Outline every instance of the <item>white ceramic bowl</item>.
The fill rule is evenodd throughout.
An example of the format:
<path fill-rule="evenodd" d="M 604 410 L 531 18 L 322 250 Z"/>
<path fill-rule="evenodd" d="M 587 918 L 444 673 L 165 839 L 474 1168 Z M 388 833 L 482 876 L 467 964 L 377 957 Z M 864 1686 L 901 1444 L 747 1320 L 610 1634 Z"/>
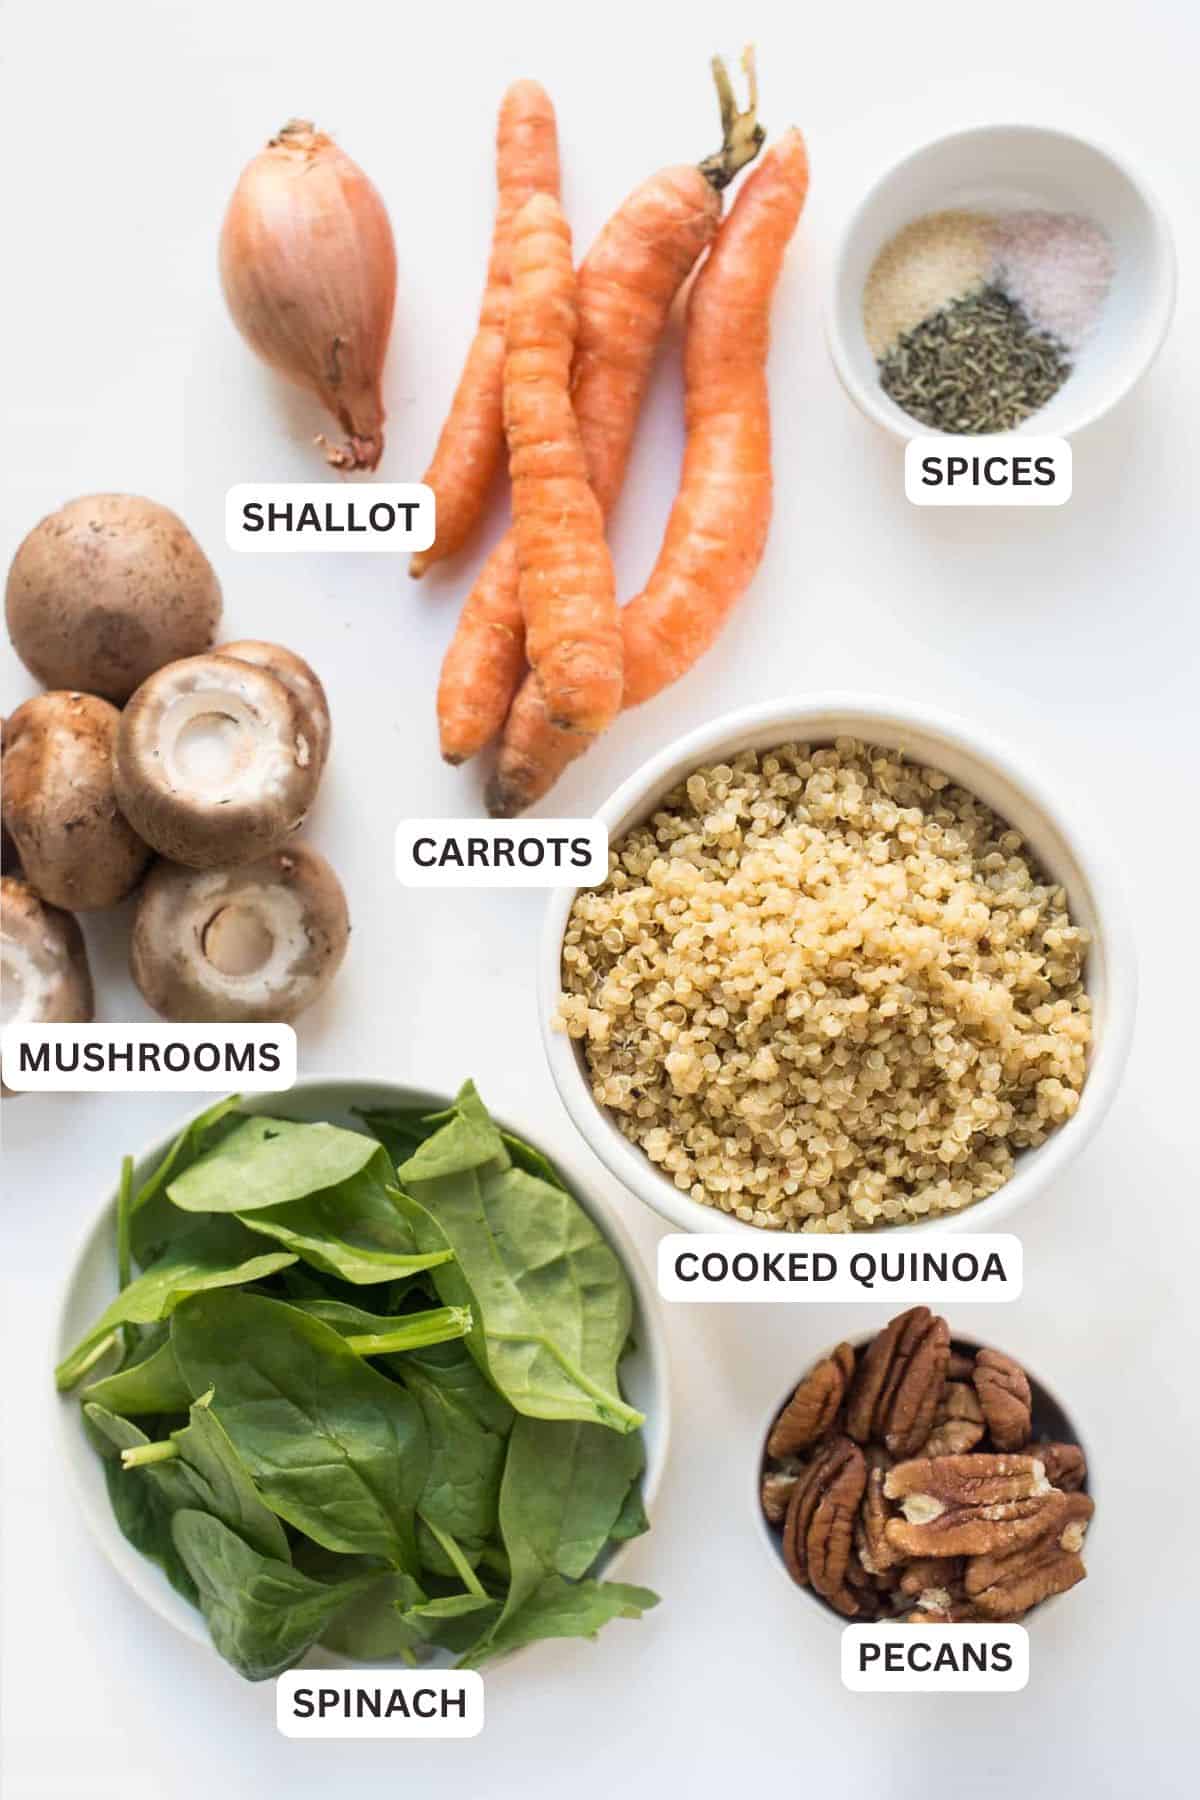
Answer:
<path fill-rule="evenodd" d="M 695 769 L 747 750 L 763 750 L 785 742 L 827 743 L 843 734 L 906 751 L 914 761 L 941 769 L 981 798 L 1020 833 L 1042 867 L 1066 888 L 1073 918 L 1093 935 L 1085 976 L 1094 1011 L 1094 1036 L 1087 1077 L 1077 1112 L 1035 1149 L 1019 1152 L 1014 1176 L 995 1194 L 958 1213 L 888 1230 L 887 1235 L 935 1230 L 989 1231 L 1051 1183 L 1094 1133 L 1113 1098 L 1127 1058 L 1136 1004 L 1135 958 L 1121 892 L 1101 837 L 1066 823 L 1057 805 L 1031 773 L 961 719 L 876 697 L 836 693 L 760 704 L 723 717 L 666 747 L 615 793 L 598 814 L 613 840 L 651 814 L 665 794 Z M 676 1228 L 685 1231 L 763 1233 L 761 1229 L 693 1200 L 629 1141 L 592 1097 L 582 1049 L 551 1023 L 560 987 L 560 948 L 576 890 L 559 889 L 550 896 L 539 957 L 539 1002 L 544 1044 L 556 1086 L 575 1124 L 614 1176 Z"/>
<path fill-rule="evenodd" d="M 802 1368 L 776 1402 L 762 1429 L 749 1497 L 756 1534 L 770 1559 L 788 1584 L 830 1624 L 840 1630 L 849 1622 L 810 1588 L 800 1588 L 794 1583 L 784 1560 L 781 1533 L 767 1522 L 761 1506 L 761 1484 L 766 1455 L 766 1442 L 775 1421 L 805 1373 L 831 1353 L 836 1346 L 831 1344 Z M 1048 1385 L 1030 1369 L 1024 1357 L 1016 1356 L 1030 1383 L 1034 1434 L 1044 1442 L 1072 1443 L 1083 1450 L 1087 1466 L 1087 1478 L 1083 1488 L 1094 1500 L 1096 1488 L 1092 1457 L 1071 1413 Z M 953 1333 L 953 1345 L 974 1354 L 984 1343 L 969 1334 Z M 1070 1601 L 1072 1590 L 1042 1602 L 1029 1617 L 1040 1617 L 1049 1607 Z M 847 1339 L 857 1351 L 863 1349 L 877 1333 L 872 1331 Z M 1084 1549 L 1085 1562 L 1094 1543 L 1096 1518 L 1089 1522 Z M 998 1348 L 990 1338 L 989 1347 Z"/>
<path fill-rule="evenodd" d="M 669 1436 L 670 1404 L 666 1344 L 653 1291 L 630 1237 L 605 1204 L 557 1156 L 553 1159 L 577 1199 L 608 1239 L 629 1277 L 635 1301 L 634 1346 L 621 1363 L 622 1387 L 630 1401 L 645 1414 L 646 1465 L 642 1491 L 650 1512 L 664 1471 Z M 70 1478 L 94 1538 L 117 1571 L 150 1608 L 196 1643 L 209 1644 L 207 1629 L 202 1615 L 172 1588 L 159 1568 L 135 1550 L 117 1528 L 107 1494 L 102 1462 L 85 1435 L 78 1392 L 63 1395 L 59 1403 L 61 1442 Z M 361 1128 L 350 1109 L 425 1106 L 437 1111 L 449 1104 L 449 1097 L 371 1079 L 306 1079 L 284 1093 L 247 1095 L 244 1110 Z M 67 1277 L 58 1322 L 57 1355 L 65 1355 L 116 1292 L 115 1185 L 109 1191 Z M 182 1116 L 177 1127 L 146 1149 L 135 1162 L 135 1183 L 147 1178 L 187 1120 L 213 1103 L 211 1098 Z M 319 1647 L 304 1659 L 306 1666 L 346 1666 L 345 1660 Z M 503 1128 L 535 1144 L 537 1130 L 501 1118 Z M 618 1546 L 601 1566 L 612 1575 L 630 1546 Z M 105 1370 L 102 1364 L 89 1377 L 96 1380 Z"/>
<path fill-rule="evenodd" d="M 1175 299 L 1176 261 L 1169 223 L 1141 177 L 1110 149 L 1046 126 L 1008 124 L 978 127 L 939 138 L 901 159 L 874 184 L 849 218 L 835 251 L 826 315 L 828 342 L 835 366 L 846 391 L 867 416 L 904 441 L 930 431 L 884 394 L 862 322 L 863 289 L 876 256 L 900 229 L 926 213 L 958 208 L 1004 211 L 1027 208 L 1082 213 L 1106 230 L 1117 253 L 1113 284 L 1097 326 L 1079 354 L 1073 373 L 1049 403 L 1021 425 L 1021 431 L 1068 436 L 1099 418 L 1133 387 L 1154 360 L 1169 327 Z"/>

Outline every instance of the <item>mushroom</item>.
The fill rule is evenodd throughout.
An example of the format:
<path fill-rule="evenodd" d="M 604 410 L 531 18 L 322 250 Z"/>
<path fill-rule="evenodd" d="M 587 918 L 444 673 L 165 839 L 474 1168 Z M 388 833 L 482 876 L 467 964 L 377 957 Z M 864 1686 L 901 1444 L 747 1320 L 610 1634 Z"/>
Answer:
<path fill-rule="evenodd" d="M 8 628 L 15 650 L 32 673 L 48 688 L 84 690 L 122 704 L 147 676 L 173 660 L 205 651 L 214 641 L 221 614 L 221 590 L 213 569 L 183 522 L 167 508 L 135 495 L 101 494 L 75 499 L 37 524 L 18 548 L 8 575 L 6 604 Z"/>
<path fill-rule="evenodd" d="M 11 875 L 0 878 L 0 984 L 4 1027 L 23 1027 L 46 1023 L 83 1023 L 93 1018 L 93 990 L 83 938 L 76 920 L 68 913 L 44 903 L 27 883 Z M 9 1096 L 15 1091 L 0 1085 L 0 1091 Z"/>
<path fill-rule="evenodd" d="M 171 1021 L 222 1022 L 281 1021 L 296 1017 L 319 997 L 343 960 L 350 929 L 344 893 L 335 873 L 321 856 L 301 843 L 237 868 L 200 871 L 161 861 L 152 868 L 139 896 L 131 948 L 131 971 L 138 987 L 153 1010 Z"/>
<path fill-rule="evenodd" d="M 275 849 L 303 822 L 316 790 L 321 770 L 310 726 L 297 699 L 278 677 L 250 664 L 216 653 L 175 662 L 144 681 L 121 716 L 114 761 L 117 801 L 133 829 L 166 858 L 196 868 L 216 868 L 260 858 Z"/>
<path fill-rule="evenodd" d="M 279 645 L 256 640 L 240 640 L 218 646 L 214 653 L 263 668 L 278 678 L 293 694 L 301 706 L 309 726 L 319 771 L 323 769 L 328 755 L 331 733 L 331 718 L 324 687 L 312 667 L 295 653 Z"/>
<path fill-rule="evenodd" d="M 151 855 L 118 809 L 113 782 L 113 746 L 120 720 L 118 710 L 104 699 L 78 692 L 51 692 L 26 701 L 8 718 L 4 738 L 3 824 L 14 842 L 25 878 L 46 902 L 73 911 L 97 910 L 115 905 L 133 891 Z"/>

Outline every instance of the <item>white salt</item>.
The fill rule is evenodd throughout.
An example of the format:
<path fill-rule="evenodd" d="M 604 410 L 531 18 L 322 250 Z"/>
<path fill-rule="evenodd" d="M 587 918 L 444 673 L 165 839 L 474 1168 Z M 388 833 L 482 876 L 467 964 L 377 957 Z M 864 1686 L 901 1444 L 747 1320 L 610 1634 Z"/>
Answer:
<path fill-rule="evenodd" d="M 993 279 L 1025 312 L 1036 329 L 1056 337 L 1068 350 L 1077 350 L 1094 327 L 1111 285 L 1116 260 L 1112 243 L 1100 227 L 1082 215 L 1041 211 L 1022 211 L 999 215 L 995 222 L 995 270 Z"/>

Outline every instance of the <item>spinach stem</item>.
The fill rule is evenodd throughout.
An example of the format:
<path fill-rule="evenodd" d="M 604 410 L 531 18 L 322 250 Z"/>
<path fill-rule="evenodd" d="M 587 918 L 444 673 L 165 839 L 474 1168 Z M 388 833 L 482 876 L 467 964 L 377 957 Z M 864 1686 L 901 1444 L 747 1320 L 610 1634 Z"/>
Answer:
<path fill-rule="evenodd" d="M 55 1372 L 56 1385 L 60 1391 L 65 1391 L 75 1386 L 89 1370 L 105 1356 L 118 1342 L 118 1332 L 114 1329 L 89 1346 L 82 1349 L 73 1357 L 60 1364 Z"/>
<path fill-rule="evenodd" d="M 471 1330 L 472 1316 L 469 1308 L 443 1307 L 415 1315 L 412 1321 L 387 1332 L 348 1335 L 344 1340 L 348 1347 L 361 1356 L 379 1355 L 420 1348 L 464 1337 Z"/>
<path fill-rule="evenodd" d="M 179 1457 L 180 1453 L 179 1446 L 170 1438 L 124 1449 L 121 1453 L 122 1467 L 127 1470 L 154 1464 Z"/>
<path fill-rule="evenodd" d="M 488 1599 L 487 1593 L 456 1541 L 450 1534 L 443 1531 L 422 1514 L 424 1522 L 453 1565 L 468 1592 L 478 1598 Z"/>

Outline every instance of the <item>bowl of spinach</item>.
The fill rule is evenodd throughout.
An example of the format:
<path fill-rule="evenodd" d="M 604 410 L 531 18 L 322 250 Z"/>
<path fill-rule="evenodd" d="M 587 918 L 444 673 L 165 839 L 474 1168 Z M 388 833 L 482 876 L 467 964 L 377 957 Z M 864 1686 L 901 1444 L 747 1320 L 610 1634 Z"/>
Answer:
<path fill-rule="evenodd" d="M 72 1270 L 60 1322 L 56 1383 L 62 1396 L 65 1454 L 89 1522 L 110 1560 L 150 1606 L 197 1641 L 208 1640 L 244 1678 L 264 1680 L 301 1660 L 482 1665 L 547 1637 L 593 1637 L 609 1620 L 641 1617 L 658 1596 L 613 1577 L 629 1543 L 643 1532 L 666 1454 L 669 1390 L 652 1292 L 620 1224 L 531 1144 L 491 1117 L 470 1081 L 452 1101 L 390 1085 L 341 1080 L 303 1082 L 283 1095 L 223 1100 L 122 1168 L 120 1182 Z"/>

